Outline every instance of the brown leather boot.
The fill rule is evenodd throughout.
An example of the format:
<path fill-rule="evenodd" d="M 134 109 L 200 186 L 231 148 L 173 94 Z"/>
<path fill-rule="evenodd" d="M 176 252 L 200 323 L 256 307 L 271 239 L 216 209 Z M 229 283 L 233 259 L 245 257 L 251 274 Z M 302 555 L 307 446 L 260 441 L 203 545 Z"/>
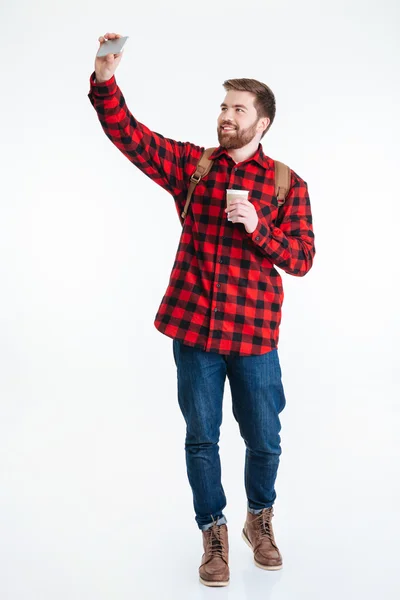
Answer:
<path fill-rule="evenodd" d="M 229 553 L 227 524 L 218 525 L 215 523 L 208 529 L 202 531 L 204 552 L 199 570 L 200 582 L 207 586 L 217 586 L 219 587 L 228 585 L 230 576 L 228 563 Z"/>
<path fill-rule="evenodd" d="M 263 509 L 261 513 L 257 514 L 253 514 L 248 511 L 246 521 L 242 532 L 242 536 L 245 541 L 253 551 L 255 564 L 259 567 L 268 570 L 278 570 L 282 568 L 282 557 L 275 542 L 271 520 L 273 515 L 273 506 Z"/>

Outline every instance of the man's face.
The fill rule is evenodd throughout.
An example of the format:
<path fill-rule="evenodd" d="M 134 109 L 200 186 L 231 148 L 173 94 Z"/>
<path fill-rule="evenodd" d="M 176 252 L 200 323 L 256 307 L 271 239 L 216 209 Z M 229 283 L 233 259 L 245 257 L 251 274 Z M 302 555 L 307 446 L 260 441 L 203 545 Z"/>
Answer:
<path fill-rule="evenodd" d="M 251 92 L 230 90 L 227 93 L 221 107 L 221 112 L 218 118 L 217 125 L 217 131 L 219 144 L 226 149 L 239 149 L 248 144 L 253 140 L 255 136 L 262 133 L 269 122 L 268 118 L 259 119 L 254 104 L 254 100 L 255 96 Z"/>

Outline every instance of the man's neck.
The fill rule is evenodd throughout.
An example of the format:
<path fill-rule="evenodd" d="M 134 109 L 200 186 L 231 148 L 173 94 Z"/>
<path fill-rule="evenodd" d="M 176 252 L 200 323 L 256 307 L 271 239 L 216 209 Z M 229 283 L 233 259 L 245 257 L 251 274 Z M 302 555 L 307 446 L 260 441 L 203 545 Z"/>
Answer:
<path fill-rule="evenodd" d="M 253 141 L 241 148 L 237 149 L 230 149 L 226 151 L 232 159 L 233 159 L 235 163 L 239 163 L 244 161 L 250 158 L 258 151 L 259 141 Z"/>

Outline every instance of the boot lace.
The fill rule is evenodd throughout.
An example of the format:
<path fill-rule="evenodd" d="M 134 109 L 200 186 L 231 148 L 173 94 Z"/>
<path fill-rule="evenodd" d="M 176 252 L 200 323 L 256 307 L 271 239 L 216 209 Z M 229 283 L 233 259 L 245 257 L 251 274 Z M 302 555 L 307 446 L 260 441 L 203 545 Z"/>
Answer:
<path fill-rule="evenodd" d="M 224 545 L 222 539 L 221 531 L 221 527 L 215 523 L 207 530 L 208 542 L 209 548 L 211 556 L 216 556 L 225 559 L 225 550 Z"/>
<path fill-rule="evenodd" d="M 275 546 L 274 538 L 272 528 L 271 521 L 273 514 L 272 506 L 269 508 L 265 509 L 260 513 L 256 516 L 256 520 L 258 520 L 257 526 L 259 534 L 261 538 L 267 537 L 271 542 Z"/>

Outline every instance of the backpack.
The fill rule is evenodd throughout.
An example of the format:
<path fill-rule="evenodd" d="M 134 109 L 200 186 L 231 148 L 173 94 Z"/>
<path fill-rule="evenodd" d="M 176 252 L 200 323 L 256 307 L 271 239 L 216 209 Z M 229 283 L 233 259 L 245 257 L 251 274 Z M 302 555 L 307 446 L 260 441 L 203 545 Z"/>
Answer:
<path fill-rule="evenodd" d="M 205 149 L 198 163 L 195 171 L 191 177 L 185 206 L 181 215 L 182 221 L 182 225 L 186 216 L 193 192 L 196 186 L 202 178 L 208 174 L 214 162 L 208 158 L 216 148 L 209 148 Z M 283 163 L 275 160 L 275 195 L 277 196 L 279 209 L 283 205 L 290 188 L 291 176 L 291 171 L 289 167 Z"/>

